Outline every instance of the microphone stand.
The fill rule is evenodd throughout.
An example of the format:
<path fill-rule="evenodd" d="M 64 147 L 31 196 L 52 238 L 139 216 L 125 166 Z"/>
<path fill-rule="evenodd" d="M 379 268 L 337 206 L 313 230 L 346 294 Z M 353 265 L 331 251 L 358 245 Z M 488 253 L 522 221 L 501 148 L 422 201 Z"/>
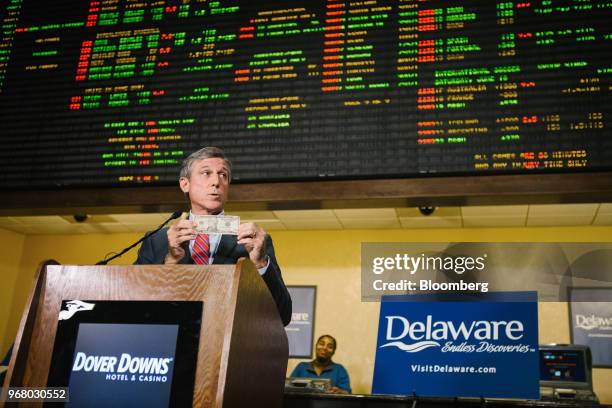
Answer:
<path fill-rule="evenodd" d="M 121 256 L 139 244 L 147 238 L 162 229 L 166 224 L 175 219 L 180 217 L 182 215 L 182 211 L 176 211 L 165 221 L 157 228 L 154 230 L 145 234 L 144 236 L 134 243 L 121 251 L 121 252 L 107 259 L 101 260 L 94 265 L 107 265 L 111 261 Z"/>

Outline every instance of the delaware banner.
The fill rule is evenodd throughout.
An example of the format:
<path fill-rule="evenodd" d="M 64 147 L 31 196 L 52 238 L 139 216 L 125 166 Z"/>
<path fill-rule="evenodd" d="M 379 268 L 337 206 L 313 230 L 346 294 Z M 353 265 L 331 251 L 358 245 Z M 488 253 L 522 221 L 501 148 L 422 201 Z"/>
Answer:
<path fill-rule="evenodd" d="M 459 397 L 480 397 L 539 399 L 539 378 L 537 296 L 536 292 L 500 292 L 483 294 L 477 296 L 432 294 L 427 295 L 383 296 L 381 304 L 372 394 L 382 394 Z"/>
<path fill-rule="evenodd" d="M 589 288 L 573 287 L 570 292 L 570 297 L 571 301 L 570 306 L 572 337 L 572 343 L 589 346 L 591 350 L 593 366 L 598 367 L 612 367 L 612 288 Z"/>
<path fill-rule="evenodd" d="M 289 345 L 289 358 L 312 358 L 314 321 L 316 297 L 316 286 L 288 286 L 288 290 L 291 296 L 292 302 L 292 318 L 290 324 L 285 328 Z"/>

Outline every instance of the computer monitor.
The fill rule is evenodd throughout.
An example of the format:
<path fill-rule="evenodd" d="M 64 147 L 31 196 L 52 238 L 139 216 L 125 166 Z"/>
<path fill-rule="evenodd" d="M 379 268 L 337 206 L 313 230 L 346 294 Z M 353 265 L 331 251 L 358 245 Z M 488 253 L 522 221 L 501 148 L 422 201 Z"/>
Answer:
<path fill-rule="evenodd" d="M 587 346 L 577 345 L 540 345 L 539 349 L 540 355 L 540 382 L 541 386 L 559 388 L 560 387 L 580 389 L 592 389 L 591 368 L 591 359 L 590 350 Z"/>

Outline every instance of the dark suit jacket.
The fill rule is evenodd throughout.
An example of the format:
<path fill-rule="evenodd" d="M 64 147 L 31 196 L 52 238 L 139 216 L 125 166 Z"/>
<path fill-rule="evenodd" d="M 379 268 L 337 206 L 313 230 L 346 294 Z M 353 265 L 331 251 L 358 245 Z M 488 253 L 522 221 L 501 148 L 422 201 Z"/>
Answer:
<path fill-rule="evenodd" d="M 288 325 L 291 319 L 292 307 L 292 302 L 288 291 L 283 281 L 280 268 L 275 257 L 271 236 L 267 236 L 266 240 L 267 254 L 270 258 L 270 262 L 265 274 L 261 276 L 269 289 L 275 301 L 282 321 L 284 325 Z M 144 240 L 139 250 L 137 259 L 135 264 L 163 264 L 166 255 L 168 251 L 167 228 L 164 228 Z M 238 245 L 235 235 L 223 235 L 216 252 L 214 255 L 213 264 L 235 264 L 239 258 L 244 257 L 249 258 L 248 253 L 243 245 Z M 188 247 L 185 256 L 180 262 L 180 264 L 194 264 Z"/>

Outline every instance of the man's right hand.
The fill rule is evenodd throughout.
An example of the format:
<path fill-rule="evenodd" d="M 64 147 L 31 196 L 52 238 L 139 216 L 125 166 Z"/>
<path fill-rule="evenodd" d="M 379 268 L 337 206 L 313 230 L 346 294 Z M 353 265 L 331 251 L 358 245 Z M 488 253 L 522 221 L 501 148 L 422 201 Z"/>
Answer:
<path fill-rule="evenodd" d="M 168 252 L 164 260 L 164 264 L 177 264 L 185 255 L 190 240 L 195 239 L 197 235 L 196 224 L 189 220 L 181 220 L 169 228 L 167 233 L 168 243 Z"/>

